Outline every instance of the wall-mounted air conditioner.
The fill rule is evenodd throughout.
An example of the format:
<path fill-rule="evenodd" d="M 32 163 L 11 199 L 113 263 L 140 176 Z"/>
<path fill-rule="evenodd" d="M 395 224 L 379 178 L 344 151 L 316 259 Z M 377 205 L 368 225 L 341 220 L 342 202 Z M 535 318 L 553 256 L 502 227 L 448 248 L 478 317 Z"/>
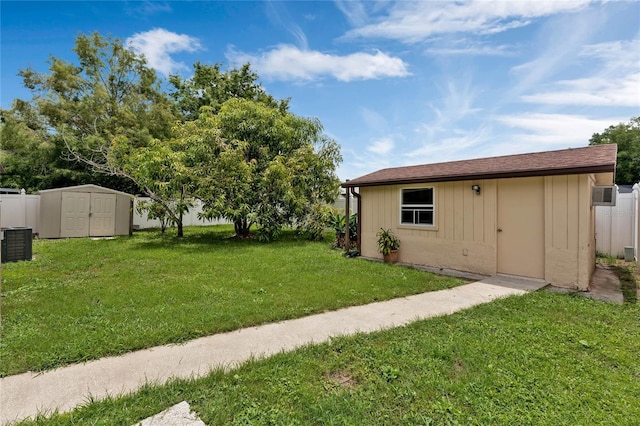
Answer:
<path fill-rule="evenodd" d="M 615 186 L 592 186 L 592 206 L 616 206 L 616 196 L 617 192 Z"/>

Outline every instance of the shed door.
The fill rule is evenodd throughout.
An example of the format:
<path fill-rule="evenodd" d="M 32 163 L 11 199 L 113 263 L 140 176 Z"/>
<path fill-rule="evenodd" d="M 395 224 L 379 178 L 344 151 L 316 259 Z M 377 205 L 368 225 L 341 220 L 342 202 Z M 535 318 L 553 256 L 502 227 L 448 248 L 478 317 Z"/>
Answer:
<path fill-rule="evenodd" d="M 498 267 L 498 272 L 508 274 L 544 279 L 544 181 L 542 177 L 535 177 L 531 178 L 498 179 L 498 220 L 497 239 L 498 251 L 497 255 Z"/>
<path fill-rule="evenodd" d="M 89 236 L 89 223 L 90 201 L 90 194 L 78 192 L 62 192 L 62 200 L 61 231 L 60 237 L 64 238 L 69 237 L 84 237 Z"/>
<path fill-rule="evenodd" d="M 115 234 L 115 214 L 116 194 L 92 193 L 91 196 L 90 223 L 90 236 L 111 236 Z"/>

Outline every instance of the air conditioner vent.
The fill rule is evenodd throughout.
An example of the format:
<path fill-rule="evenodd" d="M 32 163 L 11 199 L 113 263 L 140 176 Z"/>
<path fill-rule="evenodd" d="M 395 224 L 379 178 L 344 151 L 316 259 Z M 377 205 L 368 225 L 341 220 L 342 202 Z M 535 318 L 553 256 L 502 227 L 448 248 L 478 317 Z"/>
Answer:
<path fill-rule="evenodd" d="M 592 206 L 616 206 L 616 195 L 617 191 L 615 186 L 593 186 L 592 189 Z"/>

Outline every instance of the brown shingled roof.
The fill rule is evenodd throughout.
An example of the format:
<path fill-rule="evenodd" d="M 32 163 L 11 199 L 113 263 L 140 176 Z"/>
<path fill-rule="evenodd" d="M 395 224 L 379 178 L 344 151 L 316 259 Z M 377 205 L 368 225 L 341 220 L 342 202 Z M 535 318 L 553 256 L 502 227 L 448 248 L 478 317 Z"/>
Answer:
<path fill-rule="evenodd" d="M 343 187 L 352 187 L 446 181 L 501 178 L 608 172 L 615 172 L 617 149 L 617 144 L 605 144 L 580 148 L 486 158 L 383 169 L 348 181 L 342 184 Z"/>

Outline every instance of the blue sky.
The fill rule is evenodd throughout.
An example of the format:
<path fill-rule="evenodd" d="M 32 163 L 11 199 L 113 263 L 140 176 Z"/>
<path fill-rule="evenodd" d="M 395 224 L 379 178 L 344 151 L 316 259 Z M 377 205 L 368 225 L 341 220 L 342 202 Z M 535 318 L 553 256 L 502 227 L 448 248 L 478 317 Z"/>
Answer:
<path fill-rule="evenodd" d="M 344 161 L 339 170 L 340 179 L 353 178 L 380 168 L 585 146 L 593 133 L 640 115 L 640 2 L 540 1 L 481 2 L 449 1 L 394 2 L 328 1 L 273 2 L 135 1 L 1 1 L 1 108 L 9 108 L 13 99 L 30 97 L 17 74 L 22 67 L 46 72 L 49 55 L 73 60 L 74 36 L 95 31 L 119 38 L 144 55 L 162 77 L 174 72 L 189 77 L 193 62 L 234 66 L 250 61 L 267 91 L 279 98 L 291 98 L 291 111 L 297 115 L 319 117 L 327 133 L 341 145 Z"/>

